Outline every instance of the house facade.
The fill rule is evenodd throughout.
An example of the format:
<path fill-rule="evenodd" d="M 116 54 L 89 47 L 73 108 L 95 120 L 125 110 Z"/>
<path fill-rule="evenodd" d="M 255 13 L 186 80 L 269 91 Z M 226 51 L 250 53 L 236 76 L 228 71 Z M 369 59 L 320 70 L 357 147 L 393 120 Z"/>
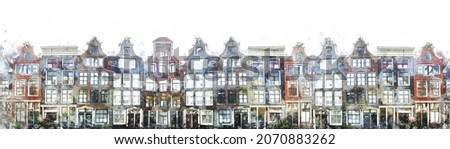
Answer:
<path fill-rule="evenodd" d="M 207 45 L 201 38 L 197 38 L 193 46 L 189 51 L 189 56 L 186 57 L 186 66 L 184 79 L 185 101 L 184 103 L 185 107 L 183 114 L 184 120 L 183 120 L 186 128 L 213 128 L 214 126 L 215 112 L 217 112 L 214 107 L 214 103 L 213 76 L 214 72 L 205 73 L 211 60 L 211 64 L 214 59 L 210 59 L 210 56 L 207 52 Z"/>
<path fill-rule="evenodd" d="M 123 41 L 119 45 L 120 49 L 117 55 L 107 57 L 107 69 L 111 72 L 110 76 L 112 76 L 112 105 L 113 127 L 130 128 L 142 128 L 144 124 L 144 110 L 143 108 L 146 103 L 144 102 L 143 97 L 144 67 L 142 58 L 136 55 L 134 51 L 133 46 L 129 37 L 125 37 Z"/>
<path fill-rule="evenodd" d="M 311 90 L 313 82 L 311 76 L 307 73 L 308 68 L 308 64 L 307 57 L 303 43 L 298 43 L 294 47 L 291 55 L 286 58 L 284 62 L 284 98 L 286 105 L 285 109 L 286 117 L 288 121 L 294 128 L 310 128 L 312 123 L 312 103 L 313 101 L 312 90 Z"/>
<path fill-rule="evenodd" d="M 106 69 L 104 64 L 106 56 L 102 49 L 100 41 L 94 36 L 87 44 L 87 49 L 80 55 L 76 61 L 76 71 L 74 71 L 75 76 L 74 78 L 75 86 L 73 89 L 72 93 L 75 98 L 76 105 L 76 125 L 81 128 L 88 128 L 96 126 L 99 127 L 107 125 L 111 123 L 111 117 L 112 113 L 110 109 L 111 105 L 111 79 L 112 75 L 111 71 Z M 66 73 L 69 77 L 69 83 L 71 83 L 71 73 Z M 67 76 L 63 76 L 64 80 Z"/>
<path fill-rule="evenodd" d="M 11 127 L 15 119 L 14 119 L 13 115 L 14 115 L 13 111 L 12 106 L 14 103 L 12 100 L 12 74 L 13 72 L 11 68 L 12 63 L 9 60 L 3 53 L 3 48 L 0 44 L 0 98 L 1 102 L 0 107 L 0 128 L 6 128 Z"/>
<path fill-rule="evenodd" d="M 76 114 L 77 107 L 73 90 L 75 89 L 75 74 L 77 74 L 77 59 L 79 55 L 77 46 L 42 46 L 41 49 L 42 54 L 41 65 L 40 64 L 43 80 L 42 84 L 43 96 L 43 100 L 41 106 L 42 114 L 41 112 L 41 117 L 52 121 L 64 128 L 73 127 L 77 124 L 77 118 Z"/>
<path fill-rule="evenodd" d="M 248 106 L 248 70 L 244 69 L 241 62 L 244 56 L 240 51 L 240 44 L 231 36 L 225 44 L 225 48 L 221 54 L 219 55 L 220 59 L 219 63 L 215 62 L 214 57 L 209 57 L 210 61 L 209 65 L 214 68 L 214 65 L 218 65 L 213 69 L 209 70 L 216 70 L 215 73 L 212 73 L 213 78 L 217 77 L 217 84 L 213 84 L 217 86 L 213 92 L 217 93 L 216 107 L 217 111 L 217 120 L 216 124 L 221 128 L 249 128 L 248 121 L 248 115 L 249 111 Z M 208 75 L 209 74 L 214 71 L 208 71 Z"/>
<path fill-rule="evenodd" d="M 444 67 L 444 63 L 442 58 L 436 55 L 434 51 L 434 47 L 431 43 L 427 43 L 422 49 L 420 55 L 416 58 L 415 63 L 416 63 L 415 68 L 414 85 L 413 89 L 414 95 L 414 103 L 416 110 L 416 119 L 419 120 L 421 127 L 440 128 L 442 124 L 445 117 L 444 113 L 446 106 L 442 101 L 443 101 L 444 90 L 445 86 L 444 81 L 444 75 L 443 71 Z"/>
<path fill-rule="evenodd" d="M 181 108 L 183 96 L 183 73 L 180 69 L 180 62 L 178 58 L 174 56 L 173 42 L 168 37 L 161 37 L 153 40 L 153 56 L 148 56 L 146 65 L 147 69 L 145 76 L 145 100 L 147 103 L 145 104 L 146 110 L 144 114 L 144 125 L 151 128 L 157 127 L 160 128 L 181 128 L 183 124 L 183 112 Z"/>
<path fill-rule="evenodd" d="M 316 59 L 316 61 L 311 60 L 310 67 L 310 73 L 312 73 L 314 80 L 313 87 L 314 93 L 313 122 L 315 128 L 338 127 L 342 126 L 344 117 L 343 106 L 343 68 L 342 62 L 344 57 L 337 54 L 337 46 L 330 38 L 325 38 L 325 42 L 322 46 L 322 50 L 320 54 Z"/>
<path fill-rule="evenodd" d="M 378 65 L 377 60 L 368 49 L 368 44 L 361 38 L 359 38 L 354 45 L 354 47 L 351 54 L 347 56 L 344 60 L 344 71 L 346 79 L 344 85 L 344 95 L 346 96 L 344 104 L 345 106 L 345 114 L 344 124 L 349 124 L 354 127 L 368 129 L 377 128 L 378 108 L 378 100 L 377 96 L 378 90 L 378 80 L 377 82 Z"/>
<path fill-rule="evenodd" d="M 413 83 L 412 79 L 414 76 L 414 47 L 386 46 L 381 46 L 377 48 L 377 52 L 376 56 L 378 60 L 378 73 L 379 91 L 377 94 L 379 100 L 378 123 L 379 128 L 385 128 L 390 129 L 398 127 L 405 127 L 414 116 L 414 104 L 412 96 L 413 94 Z"/>
<path fill-rule="evenodd" d="M 41 68 L 40 66 L 41 58 L 36 55 L 31 44 L 27 42 L 23 44 L 19 51 L 19 55 L 13 59 L 13 63 L 12 86 L 12 97 L 11 101 L 13 101 L 12 108 L 14 114 L 14 120 L 18 125 L 27 126 L 30 124 L 35 124 L 39 117 L 41 111 L 40 108 L 42 96 L 41 80 L 42 78 Z"/>
<path fill-rule="evenodd" d="M 283 99 L 283 93 L 284 87 L 282 84 L 282 80 L 284 80 L 284 71 L 283 69 L 285 53 L 285 46 L 248 46 L 247 55 L 242 64 L 247 65 L 249 84 L 247 89 L 250 115 L 250 120 L 251 128 L 255 129 L 272 128 L 277 121 L 285 117 L 283 114 L 285 103 Z"/>

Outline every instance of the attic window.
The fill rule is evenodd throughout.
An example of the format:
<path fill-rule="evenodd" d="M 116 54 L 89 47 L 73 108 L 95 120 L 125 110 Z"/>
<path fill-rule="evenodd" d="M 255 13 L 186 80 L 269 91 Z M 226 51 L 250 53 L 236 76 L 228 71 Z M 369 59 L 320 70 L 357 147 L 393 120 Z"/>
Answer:
<path fill-rule="evenodd" d="M 431 54 L 430 53 L 426 53 L 425 58 L 425 60 L 429 61 L 433 58 L 431 58 Z"/>
<path fill-rule="evenodd" d="M 302 54 L 300 53 L 296 53 L 295 58 L 297 61 L 301 59 L 302 58 Z"/>
<path fill-rule="evenodd" d="M 196 49 L 194 54 L 196 55 L 199 55 L 203 49 L 201 47 L 199 47 L 197 48 Z"/>
<path fill-rule="evenodd" d="M 364 52 L 364 48 L 357 48 L 358 54 L 364 54 L 365 50 Z"/>

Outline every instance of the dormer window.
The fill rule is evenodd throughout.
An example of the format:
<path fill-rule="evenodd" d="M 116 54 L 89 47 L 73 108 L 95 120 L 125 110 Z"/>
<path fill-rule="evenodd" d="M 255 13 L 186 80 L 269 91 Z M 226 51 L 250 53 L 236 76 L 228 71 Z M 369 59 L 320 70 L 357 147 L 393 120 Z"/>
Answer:
<path fill-rule="evenodd" d="M 166 51 L 160 51 L 160 56 L 162 57 L 163 56 L 167 56 L 166 53 Z"/>
<path fill-rule="evenodd" d="M 91 53 L 97 53 L 98 52 L 98 48 L 96 47 L 92 47 L 91 49 Z"/>

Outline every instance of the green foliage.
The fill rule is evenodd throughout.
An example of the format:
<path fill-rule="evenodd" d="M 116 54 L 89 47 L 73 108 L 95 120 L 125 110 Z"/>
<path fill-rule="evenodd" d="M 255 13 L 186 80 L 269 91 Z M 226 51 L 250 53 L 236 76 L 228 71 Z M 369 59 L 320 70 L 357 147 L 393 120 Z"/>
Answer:
<path fill-rule="evenodd" d="M 18 123 L 15 124 L 14 128 L 17 129 L 22 129 L 22 124 L 18 122 Z"/>
<path fill-rule="evenodd" d="M 277 120 L 276 125 L 276 129 L 288 129 L 292 128 L 292 126 L 290 122 L 286 119 L 279 119 L 281 120 Z"/>

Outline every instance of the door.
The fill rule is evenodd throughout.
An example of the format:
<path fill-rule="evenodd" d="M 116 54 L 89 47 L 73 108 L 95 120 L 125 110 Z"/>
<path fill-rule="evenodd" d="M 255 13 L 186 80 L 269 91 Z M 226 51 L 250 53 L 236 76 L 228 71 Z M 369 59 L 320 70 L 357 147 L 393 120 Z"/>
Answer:
<path fill-rule="evenodd" d="M 235 128 L 249 129 L 247 128 L 249 128 L 248 121 L 248 111 L 243 109 L 236 109 L 234 113 L 234 124 Z"/>
<path fill-rule="evenodd" d="M 137 111 L 130 111 L 127 116 L 128 122 L 127 121 L 128 127 L 129 128 L 139 128 L 140 126 L 140 113 Z"/>
<path fill-rule="evenodd" d="M 193 129 L 198 128 L 198 115 L 195 111 L 195 113 L 188 113 L 186 116 L 186 128 L 188 128 Z"/>

